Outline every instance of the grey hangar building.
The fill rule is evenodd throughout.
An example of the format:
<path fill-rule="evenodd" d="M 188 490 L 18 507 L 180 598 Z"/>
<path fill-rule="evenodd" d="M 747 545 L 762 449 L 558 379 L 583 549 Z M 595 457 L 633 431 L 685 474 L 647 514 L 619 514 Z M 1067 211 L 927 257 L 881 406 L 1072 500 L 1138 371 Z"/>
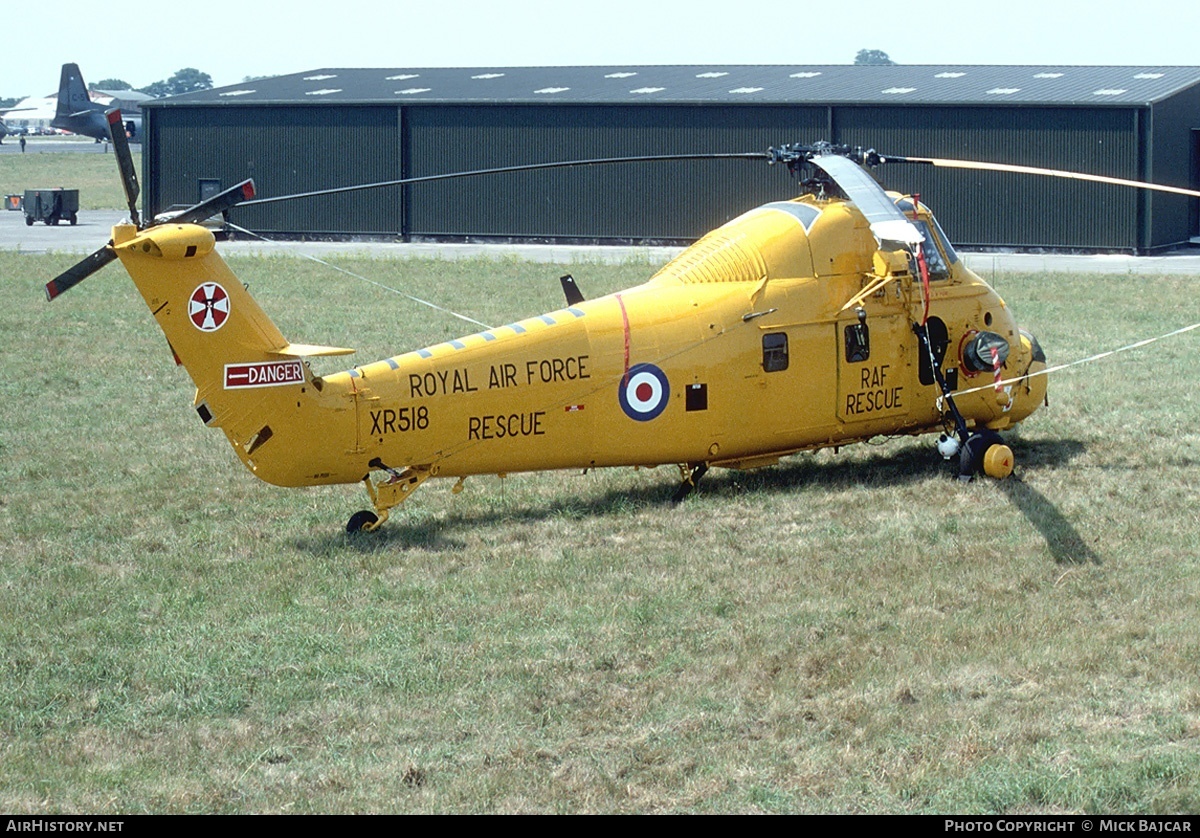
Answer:
<path fill-rule="evenodd" d="M 593 67 L 325 69 L 249 82 L 145 103 L 143 110 L 143 203 L 150 216 L 253 177 L 261 198 L 421 176 L 543 162 L 629 156 L 761 151 L 785 143 L 827 141 L 902 155 L 967 159 L 1066 170 L 1187 187 L 1200 187 L 1200 67 L 754 65 Z M 233 222 L 268 236 L 430 240 L 684 243 L 759 204 L 798 194 L 785 168 L 747 160 L 636 163 L 526 171 L 389 187 L 234 209 Z M 1068 249 L 1146 253 L 1189 243 L 1200 231 L 1200 200 L 1083 181 L 895 164 L 875 170 L 885 188 L 922 197 L 958 246 Z"/>

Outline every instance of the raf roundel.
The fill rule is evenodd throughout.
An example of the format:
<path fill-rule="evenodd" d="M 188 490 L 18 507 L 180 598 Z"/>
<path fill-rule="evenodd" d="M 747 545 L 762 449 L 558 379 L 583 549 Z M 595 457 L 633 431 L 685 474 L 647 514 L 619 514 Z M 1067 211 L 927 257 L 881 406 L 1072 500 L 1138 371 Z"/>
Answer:
<path fill-rule="evenodd" d="M 230 301 L 227 293 L 221 285 L 216 283 L 204 283 L 193 291 L 188 304 L 188 315 L 195 328 L 205 332 L 213 332 L 221 328 L 228 318 L 230 310 Z"/>
<path fill-rule="evenodd" d="M 619 398 L 620 406 L 627 416 L 637 421 L 649 421 L 659 416 L 667 406 L 670 394 L 669 382 L 662 370 L 652 364 L 640 364 L 631 368 L 621 380 L 619 386 Z"/>

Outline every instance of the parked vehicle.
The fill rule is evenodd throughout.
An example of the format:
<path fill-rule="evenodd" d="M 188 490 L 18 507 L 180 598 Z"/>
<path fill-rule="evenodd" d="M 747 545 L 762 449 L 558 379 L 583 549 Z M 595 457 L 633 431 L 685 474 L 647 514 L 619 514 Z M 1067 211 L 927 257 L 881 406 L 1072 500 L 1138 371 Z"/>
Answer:
<path fill-rule="evenodd" d="M 39 220 L 48 225 L 57 225 L 60 220 L 67 219 L 72 226 L 76 224 L 79 205 L 79 190 L 75 189 L 51 188 L 26 190 L 23 199 L 23 207 L 26 225 L 31 226 Z"/>

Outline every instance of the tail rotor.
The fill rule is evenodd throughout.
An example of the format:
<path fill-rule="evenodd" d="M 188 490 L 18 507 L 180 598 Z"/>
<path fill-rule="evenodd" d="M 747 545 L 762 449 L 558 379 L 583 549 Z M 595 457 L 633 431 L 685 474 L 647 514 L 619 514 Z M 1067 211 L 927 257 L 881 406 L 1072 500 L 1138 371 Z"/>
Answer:
<path fill-rule="evenodd" d="M 225 212 L 234 206 L 255 196 L 253 180 L 248 179 L 161 222 L 142 223 L 137 207 L 140 188 L 120 109 L 112 109 L 106 112 L 110 136 L 129 210 L 129 219 L 132 225 L 140 231 L 161 223 L 199 223 L 216 214 Z M 49 302 L 118 258 L 111 239 L 106 245 L 66 270 L 45 285 L 46 298 Z"/>

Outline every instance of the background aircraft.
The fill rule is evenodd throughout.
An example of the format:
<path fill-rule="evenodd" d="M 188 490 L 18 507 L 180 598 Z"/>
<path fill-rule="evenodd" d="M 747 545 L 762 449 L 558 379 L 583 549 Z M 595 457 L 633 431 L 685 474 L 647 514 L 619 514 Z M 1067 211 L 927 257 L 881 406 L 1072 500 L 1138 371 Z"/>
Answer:
<path fill-rule="evenodd" d="M 62 66 L 56 114 L 51 123 L 51 127 L 94 138 L 98 141 L 109 139 L 109 124 L 104 112 L 118 106 L 116 102 L 106 105 L 92 101 L 77 64 L 67 63 Z M 126 116 L 124 123 L 125 133 L 130 138 L 140 142 L 141 116 Z"/>

